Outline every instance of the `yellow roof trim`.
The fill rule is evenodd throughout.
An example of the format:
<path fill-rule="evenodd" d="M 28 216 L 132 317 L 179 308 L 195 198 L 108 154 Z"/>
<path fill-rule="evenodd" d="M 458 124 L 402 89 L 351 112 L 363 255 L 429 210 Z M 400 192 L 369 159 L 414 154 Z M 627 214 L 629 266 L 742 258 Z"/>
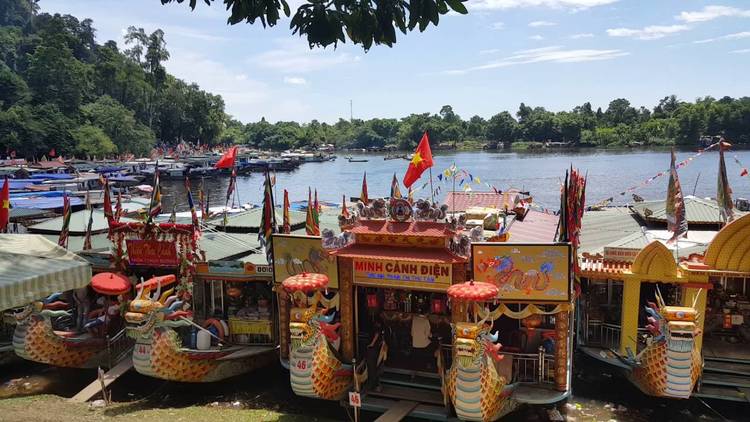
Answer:
<path fill-rule="evenodd" d="M 667 277 L 674 278 L 679 276 L 678 271 L 678 267 L 673 255 L 665 245 L 658 241 L 653 241 L 640 251 L 636 257 L 631 268 L 631 273 L 637 275 L 647 275 L 657 279 L 661 277 Z"/>
<path fill-rule="evenodd" d="M 704 261 L 712 270 L 744 272 L 750 272 L 750 214 L 747 214 L 730 223 L 720 230 L 707 249 Z"/>

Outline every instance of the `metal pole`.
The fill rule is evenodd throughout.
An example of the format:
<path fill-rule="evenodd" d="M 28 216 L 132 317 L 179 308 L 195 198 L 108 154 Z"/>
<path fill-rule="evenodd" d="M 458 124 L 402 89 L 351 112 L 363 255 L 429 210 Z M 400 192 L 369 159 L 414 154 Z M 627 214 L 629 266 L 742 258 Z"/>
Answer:
<path fill-rule="evenodd" d="M 435 201 L 434 190 L 433 184 L 432 167 L 429 168 L 430 180 L 431 194 L 432 202 L 434 205 Z"/>
<path fill-rule="evenodd" d="M 455 167 L 455 163 L 451 166 L 452 184 L 452 212 L 454 219 L 455 217 L 455 211 L 456 213 L 455 204 L 455 182 L 456 176 L 455 178 L 455 173 L 453 170 Z"/>

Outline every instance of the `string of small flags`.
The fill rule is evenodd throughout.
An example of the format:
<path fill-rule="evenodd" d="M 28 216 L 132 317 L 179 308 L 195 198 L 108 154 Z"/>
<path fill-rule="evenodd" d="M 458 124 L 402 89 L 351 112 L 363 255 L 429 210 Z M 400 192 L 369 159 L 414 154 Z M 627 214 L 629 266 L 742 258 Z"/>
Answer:
<path fill-rule="evenodd" d="M 748 173 L 748 168 L 742 164 L 737 155 L 734 155 L 734 160 L 738 165 L 741 168 L 740 177 L 744 177 L 748 176 L 749 172 Z"/>
<path fill-rule="evenodd" d="M 630 187 L 618 193 L 621 196 L 634 192 L 639 189 L 649 185 L 659 178 L 669 174 L 669 169 L 661 171 L 638 184 Z M 699 157 L 705 152 L 717 147 L 721 141 L 720 141 L 700 150 L 695 154 L 676 164 L 676 168 L 681 168 L 686 166 Z M 598 202 L 597 205 L 610 202 L 614 200 L 614 197 L 609 197 Z"/>

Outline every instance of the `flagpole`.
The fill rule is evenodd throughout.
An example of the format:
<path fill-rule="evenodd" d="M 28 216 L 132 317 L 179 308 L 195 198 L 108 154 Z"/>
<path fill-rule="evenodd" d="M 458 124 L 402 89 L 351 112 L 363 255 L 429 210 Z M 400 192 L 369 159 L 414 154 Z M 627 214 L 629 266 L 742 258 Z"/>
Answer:
<path fill-rule="evenodd" d="M 431 196 L 433 205 L 435 203 L 435 199 L 433 183 L 432 167 L 429 168 L 430 178 Z"/>
<path fill-rule="evenodd" d="M 452 212 L 454 219 L 455 217 L 455 210 L 456 212 L 455 205 L 455 179 L 456 181 L 455 172 L 451 170 L 452 180 Z M 455 167 L 455 163 L 454 163 L 452 167 Z"/>

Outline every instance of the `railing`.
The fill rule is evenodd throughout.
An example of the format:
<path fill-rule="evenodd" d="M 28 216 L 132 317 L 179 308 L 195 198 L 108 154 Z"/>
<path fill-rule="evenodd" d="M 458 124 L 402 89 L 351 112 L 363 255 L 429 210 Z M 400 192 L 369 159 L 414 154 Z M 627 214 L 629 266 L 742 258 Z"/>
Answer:
<path fill-rule="evenodd" d="M 549 383 L 554 383 L 555 361 L 554 356 L 545 353 L 544 348 L 540 346 L 537 353 L 500 353 L 507 359 L 512 358 L 512 376 L 510 382 L 513 383 L 517 382 L 542 384 Z"/>
<path fill-rule="evenodd" d="M 598 320 L 592 320 L 586 319 L 585 336 L 585 344 L 590 345 L 595 345 L 617 351 L 620 347 L 621 343 L 622 329 L 620 325 L 608 323 L 604 323 Z M 648 330 L 644 328 L 637 328 L 637 334 L 640 339 L 643 334 L 648 334 Z"/>
<path fill-rule="evenodd" d="M 123 329 L 111 337 L 107 336 L 107 355 L 109 367 L 110 369 L 119 362 L 123 357 L 131 352 L 135 341 L 126 335 L 126 330 Z"/>

